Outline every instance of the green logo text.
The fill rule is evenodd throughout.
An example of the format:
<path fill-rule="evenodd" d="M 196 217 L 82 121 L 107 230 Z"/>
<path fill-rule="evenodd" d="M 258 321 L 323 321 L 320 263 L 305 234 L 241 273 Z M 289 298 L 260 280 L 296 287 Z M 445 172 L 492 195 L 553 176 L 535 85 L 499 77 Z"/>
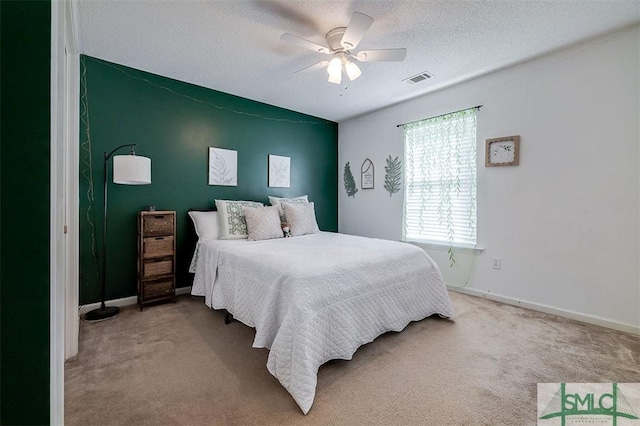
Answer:
<path fill-rule="evenodd" d="M 561 383 L 560 388 L 549 403 L 540 417 L 541 420 L 561 417 L 561 425 L 564 426 L 568 416 L 610 416 L 614 426 L 616 426 L 618 417 L 630 419 L 638 419 L 638 417 L 625 397 L 619 390 L 617 383 L 612 383 L 612 392 L 596 393 L 566 393 L 566 383 Z"/>

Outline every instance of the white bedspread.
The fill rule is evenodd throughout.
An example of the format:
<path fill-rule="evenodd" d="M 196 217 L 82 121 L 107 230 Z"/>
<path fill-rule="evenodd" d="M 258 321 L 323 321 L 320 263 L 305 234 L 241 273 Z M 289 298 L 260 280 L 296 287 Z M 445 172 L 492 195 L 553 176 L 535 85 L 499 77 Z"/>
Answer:
<path fill-rule="evenodd" d="M 192 264 L 195 273 L 192 295 L 205 296 L 205 303 L 211 308 L 228 310 L 236 319 L 256 329 L 253 346 L 269 348 L 268 369 L 290 393 L 306 415 L 312 405 L 315 394 L 318 367 L 330 359 L 350 359 L 357 348 L 387 331 L 401 331 L 409 322 L 420 320 L 433 314 L 451 317 L 453 312 L 450 300 L 438 268 L 423 250 L 408 244 L 384 240 L 322 232 L 317 234 L 291 238 L 261 241 L 231 240 L 212 240 L 199 244 Z"/>

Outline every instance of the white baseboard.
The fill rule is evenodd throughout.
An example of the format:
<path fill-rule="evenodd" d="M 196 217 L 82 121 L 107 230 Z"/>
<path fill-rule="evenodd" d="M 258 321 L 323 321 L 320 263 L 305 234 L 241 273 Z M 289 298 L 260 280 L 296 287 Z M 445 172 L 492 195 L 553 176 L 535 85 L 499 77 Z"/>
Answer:
<path fill-rule="evenodd" d="M 555 315 L 595 325 L 613 329 L 637 335 L 640 335 L 640 326 L 633 325 L 619 322 L 592 315 L 584 314 L 536 303 L 500 295 L 470 288 L 463 288 L 451 286 L 447 286 L 449 290 L 473 296 L 486 298 L 490 300 Z"/>
<path fill-rule="evenodd" d="M 105 302 L 105 306 L 116 306 L 121 307 L 133 305 L 137 304 L 137 296 L 132 296 L 130 297 L 110 300 Z M 100 307 L 101 303 L 97 302 L 99 303 L 94 303 L 80 306 L 79 312 L 80 316 L 92 310 Z M 176 295 L 190 294 L 191 290 L 191 286 L 185 287 L 176 288 Z"/>

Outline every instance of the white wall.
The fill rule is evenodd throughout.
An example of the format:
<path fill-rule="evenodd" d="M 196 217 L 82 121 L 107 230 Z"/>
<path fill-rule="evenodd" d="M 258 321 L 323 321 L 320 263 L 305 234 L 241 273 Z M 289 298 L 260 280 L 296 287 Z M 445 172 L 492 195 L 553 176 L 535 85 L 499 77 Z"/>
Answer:
<path fill-rule="evenodd" d="M 479 256 L 460 253 L 458 267 L 450 270 L 445 251 L 424 248 L 438 262 L 448 284 L 459 285 L 467 282 L 467 289 L 478 294 L 497 295 L 555 309 L 636 328 L 640 327 L 640 277 L 639 144 L 639 31 L 636 27 L 579 45 L 339 124 L 339 155 L 340 183 L 345 162 L 350 161 L 359 188 L 360 165 L 367 156 L 376 165 L 375 190 L 358 190 L 355 198 L 347 197 L 343 187 L 339 191 L 339 232 L 397 240 L 401 240 L 402 192 L 390 196 L 383 188 L 385 157 L 403 154 L 402 130 L 395 125 L 482 104 L 478 118 L 478 246 L 485 249 Z M 521 135 L 520 166 L 484 168 L 484 139 Z M 492 270 L 490 259 L 495 256 L 502 257 L 502 270 Z"/>

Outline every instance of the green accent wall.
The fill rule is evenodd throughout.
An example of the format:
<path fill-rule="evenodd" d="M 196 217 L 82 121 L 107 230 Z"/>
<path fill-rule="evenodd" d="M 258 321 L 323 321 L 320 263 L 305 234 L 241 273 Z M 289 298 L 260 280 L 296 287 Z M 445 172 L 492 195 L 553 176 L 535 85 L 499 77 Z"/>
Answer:
<path fill-rule="evenodd" d="M 290 197 L 308 194 L 310 200 L 315 202 L 318 224 L 322 230 L 337 231 L 337 123 L 197 86 L 86 56 L 81 56 L 81 68 L 86 84 L 81 84 L 80 175 L 80 303 L 84 304 L 99 301 L 99 270 L 102 242 L 104 153 L 122 144 L 137 143 L 136 153 L 152 159 L 152 185 L 128 186 L 108 183 L 107 300 L 136 295 L 136 213 L 152 204 L 158 210 L 175 210 L 177 214 L 177 287 L 191 286 L 192 276 L 187 270 L 197 240 L 187 213 L 189 209 L 213 209 L 215 199 L 253 200 L 268 203 L 268 195 Z M 208 147 L 215 147 L 236 150 L 238 158 L 238 185 L 234 187 L 208 185 Z M 291 188 L 267 188 L 268 154 L 287 156 L 291 158 Z M 93 203 L 90 199 L 90 178 L 93 182 Z M 108 169 L 111 180 L 112 163 L 110 159 Z M 127 154 L 129 150 L 123 149 L 117 153 Z"/>
<path fill-rule="evenodd" d="M 49 424 L 49 277 L 50 127 L 50 97 L 51 5 L 49 1 L 0 1 L 1 77 L 0 87 L 2 98 L 0 144 L 0 257 L 1 261 L 0 284 L 0 424 Z"/>

